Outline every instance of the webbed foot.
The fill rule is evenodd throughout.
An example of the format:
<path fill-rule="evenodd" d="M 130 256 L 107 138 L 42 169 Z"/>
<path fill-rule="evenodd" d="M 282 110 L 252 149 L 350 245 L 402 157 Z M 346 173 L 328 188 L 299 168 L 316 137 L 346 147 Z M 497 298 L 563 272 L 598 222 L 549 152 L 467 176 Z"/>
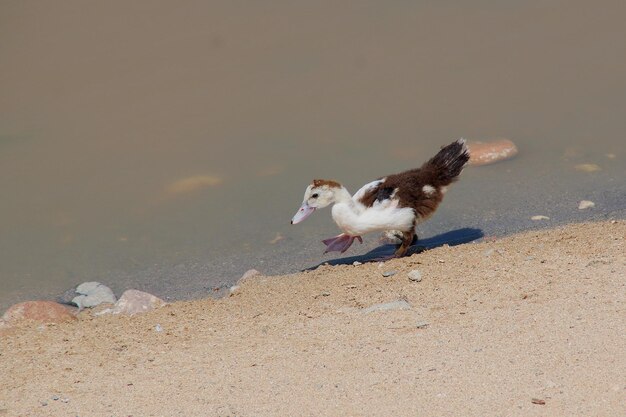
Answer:
<path fill-rule="evenodd" d="M 363 242 L 361 236 L 353 236 L 345 234 L 341 234 L 335 237 L 326 239 L 322 241 L 327 247 L 324 253 L 335 251 L 343 253 L 351 246 L 356 238 L 361 244 Z"/>

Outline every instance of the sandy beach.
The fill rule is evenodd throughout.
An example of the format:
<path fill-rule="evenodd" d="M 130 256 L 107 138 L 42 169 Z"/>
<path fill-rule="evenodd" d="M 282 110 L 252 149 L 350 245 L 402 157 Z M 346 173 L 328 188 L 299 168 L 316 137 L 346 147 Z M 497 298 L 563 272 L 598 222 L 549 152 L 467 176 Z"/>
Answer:
<path fill-rule="evenodd" d="M 257 276 L 244 282 L 230 297 L 173 303 L 144 315 L 95 317 L 83 311 L 75 322 L 58 324 L 27 323 L 2 332 L 0 340 L 0 416 L 320 416 L 457 415 L 476 416 L 626 416 L 626 221 L 614 221 L 575 224 L 551 230 L 529 232 L 487 242 L 437 248 L 399 260 L 358 265 L 323 266 L 313 271 L 283 276 Z M 409 272 L 418 270 L 422 281 L 410 281 Z"/>

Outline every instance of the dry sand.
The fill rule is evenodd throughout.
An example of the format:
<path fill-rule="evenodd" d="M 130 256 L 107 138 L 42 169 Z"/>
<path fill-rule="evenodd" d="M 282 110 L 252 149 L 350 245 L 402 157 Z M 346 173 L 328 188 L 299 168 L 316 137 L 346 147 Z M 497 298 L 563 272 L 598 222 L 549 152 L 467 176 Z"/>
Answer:
<path fill-rule="evenodd" d="M 408 258 L 356 266 L 322 267 L 314 271 L 287 276 L 257 277 L 242 284 L 238 292 L 226 299 L 175 303 L 153 312 L 131 318 L 116 316 L 96 317 L 82 316 L 78 322 L 59 325 L 26 325 L 0 336 L 0 416 L 254 416 L 437 415 L 474 416 L 509 415 L 532 416 L 626 416 L 626 221 L 573 225 L 549 231 L 531 232 L 490 242 L 434 249 Z M 364 307 L 404 299 L 411 309 L 364 313 Z M 411 282 L 406 275 L 415 268 L 422 272 L 422 282 Z M 396 274 L 385 279 L 381 272 L 397 270 Z"/>

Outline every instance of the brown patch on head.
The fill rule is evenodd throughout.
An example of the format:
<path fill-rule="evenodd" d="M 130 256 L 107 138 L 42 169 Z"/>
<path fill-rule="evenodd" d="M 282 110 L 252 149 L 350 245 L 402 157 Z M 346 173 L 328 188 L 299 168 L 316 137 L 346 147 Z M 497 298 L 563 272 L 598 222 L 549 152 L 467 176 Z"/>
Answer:
<path fill-rule="evenodd" d="M 325 185 L 331 188 L 341 188 L 341 184 L 333 180 L 314 179 L 312 185 L 315 187 L 320 187 Z"/>

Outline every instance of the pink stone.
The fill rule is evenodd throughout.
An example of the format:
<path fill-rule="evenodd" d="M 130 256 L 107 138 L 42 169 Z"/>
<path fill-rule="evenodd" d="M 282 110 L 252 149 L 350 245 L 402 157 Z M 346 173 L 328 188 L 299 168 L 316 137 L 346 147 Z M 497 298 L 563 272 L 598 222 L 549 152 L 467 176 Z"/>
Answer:
<path fill-rule="evenodd" d="M 32 320 L 45 323 L 58 323 L 77 319 L 69 308 L 55 302 L 49 301 L 28 301 L 13 305 L 4 313 L 3 318 L 7 324 L 13 324 L 23 320 Z"/>
<path fill-rule="evenodd" d="M 470 141 L 468 145 L 470 152 L 470 160 L 469 164 L 475 166 L 488 165 L 500 161 L 509 159 L 515 156 L 518 152 L 516 145 L 511 141 L 507 139 L 499 139 L 488 142 Z"/>
<path fill-rule="evenodd" d="M 113 314 L 121 314 L 132 315 L 146 312 L 163 306 L 167 304 L 165 301 L 151 294 L 137 290 L 132 289 L 125 291 L 110 311 Z"/>

